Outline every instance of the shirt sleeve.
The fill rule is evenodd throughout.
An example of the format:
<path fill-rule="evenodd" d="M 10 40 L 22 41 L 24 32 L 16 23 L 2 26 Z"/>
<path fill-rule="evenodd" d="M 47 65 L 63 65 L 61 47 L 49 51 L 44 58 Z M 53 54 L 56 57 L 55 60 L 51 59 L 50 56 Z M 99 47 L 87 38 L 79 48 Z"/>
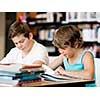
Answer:
<path fill-rule="evenodd" d="M 0 61 L 0 63 L 4 64 L 7 63 L 14 63 L 13 58 L 14 60 L 15 52 L 14 51 L 16 50 L 12 49 L 11 49 L 9 53 Z"/>
<path fill-rule="evenodd" d="M 48 52 L 46 48 L 47 47 L 45 47 L 42 45 L 38 43 L 39 44 L 35 45 L 34 52 L 33 51 L 34 55 L 33 53 L 34 57 L 33 60 L 35 58 L 35 61 L 37 60 L 41 60 L 42 61 L 46 64 L 48 64 L 49 59 L 48 58 Z M 34 61 L 33 61 L 33 62 L 34 62 Z"/>

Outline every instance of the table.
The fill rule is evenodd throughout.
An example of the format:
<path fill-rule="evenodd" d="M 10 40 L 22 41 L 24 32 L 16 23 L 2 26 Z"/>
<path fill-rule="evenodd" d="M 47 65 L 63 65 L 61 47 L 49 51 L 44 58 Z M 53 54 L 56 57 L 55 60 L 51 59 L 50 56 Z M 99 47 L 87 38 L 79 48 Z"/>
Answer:
<path fill-rule="evenodd" d="M 83 87 L 86 85 L 84 84 L 93 83 L 96 81 L 92 80 L 68 80 L 61 82 L 56 82 L 52 81 L 40 80 L 42 81 L 30 83 L 26 84 L 22 84 L 18 86 L 25 87 Z"/>

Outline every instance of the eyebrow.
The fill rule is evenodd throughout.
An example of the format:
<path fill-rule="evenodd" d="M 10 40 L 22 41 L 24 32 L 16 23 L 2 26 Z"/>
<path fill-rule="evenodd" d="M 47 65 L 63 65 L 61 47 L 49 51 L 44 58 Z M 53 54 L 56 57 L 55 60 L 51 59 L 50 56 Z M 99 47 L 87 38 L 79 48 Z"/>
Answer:
<path fill-rule="evenodd" d="M 22 39 L 17 42 L 14 42 L 15 44 L 25 40 L 26 39 Z"/>

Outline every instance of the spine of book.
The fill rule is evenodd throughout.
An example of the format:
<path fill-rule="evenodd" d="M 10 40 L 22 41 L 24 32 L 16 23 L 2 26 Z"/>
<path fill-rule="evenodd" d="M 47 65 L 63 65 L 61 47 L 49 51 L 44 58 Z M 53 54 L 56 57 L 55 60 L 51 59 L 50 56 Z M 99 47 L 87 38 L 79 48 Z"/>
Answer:
<path fill-rule="evenodd" d="M 38 79 L 39 75 L 29 75 L 25 76 L 15 77 L 13 77 L 14 81 L 15 79 L 26 80 Z"/>
<path fill-rule="evenodd" d="M 30 86 L 34 86 L 32 85 L 36 82 L 40 82 L 41 80 L 41 78 L 37 78 L 39 79 L 26 80 L 20 80 L 18 84 L 18 86 L 24 86 L 22 87 Z"/>

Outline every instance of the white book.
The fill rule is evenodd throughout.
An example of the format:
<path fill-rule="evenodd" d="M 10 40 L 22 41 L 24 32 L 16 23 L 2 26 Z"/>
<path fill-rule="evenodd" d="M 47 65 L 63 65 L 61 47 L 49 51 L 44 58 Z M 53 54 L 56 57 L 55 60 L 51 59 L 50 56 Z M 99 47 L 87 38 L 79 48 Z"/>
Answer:
<path fill-rule="evenodd" d="M 22 66 L 21 64 L 0 64 L 0 71 L 4 71 L 16 73 L 20 73 L 20 68 L 21 70 Z"/>
<path fill-rule="evenodd" d="M 16 86 L 19 82 L 19 80 L 12 80 L 11 77 L 0 77 L 0 86 Z"/>
<path fill-rule="evenodd" d="M 56 81 L 60 81 L 73 80 L 77 80 L 79 79 L 69 76 L 65 75 L 67 76 L 57 75 L 53 74 L 55 73 L 53 69 L 52 70 L 49 66 L 45 65 L 42 65 L 43 69 L 44 68 L 45 71 L 46 72 L 41 75 L 44 79 L 45 80 Z"/>

